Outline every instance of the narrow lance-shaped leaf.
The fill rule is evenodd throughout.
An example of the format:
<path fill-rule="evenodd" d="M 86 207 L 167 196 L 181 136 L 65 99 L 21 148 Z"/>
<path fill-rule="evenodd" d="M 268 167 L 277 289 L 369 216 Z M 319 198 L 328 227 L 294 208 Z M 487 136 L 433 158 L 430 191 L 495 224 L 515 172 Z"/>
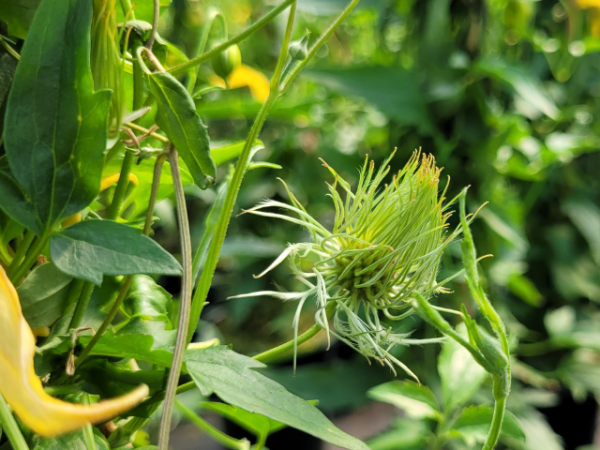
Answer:
<path fill-rule="evenodd" d="M 223 345 L 200 350 L 187 350 L 185 360 L 188 373 L 190 374 L 203 395 L 208 396 L 214 393 L 223 400 L 247 411 L 260 414 L 303 431 L 340 447 L 352 450 L 368 450 L 367 446 L 359 440 L 340 430 L 315 407 L 306 401 L 288 392 L 283 386 L 259 373 L 256 369 L 265 368 L 264 364 L 243 355 L 238 354 Z"/>
<path fill-rule="evenodd" d="M 5 128 L 5 146 L 10 172 L 3 167 L 0 182 L 3 194 L 0 198 L 0 206 L 8 214 L 38 234 L 44 234 L 65 218 L 83 209 L 93 201 L 99 190 L 107 136 L 107 117 L 111 91 L 94 92 L 89 60 L 90 56 L 90 27 L 92 12 L 92 3 L 88 1 L 64 0 L 44 0 L 37 11 L 22 52 L 8 100 Z"/>
<path fill-rule="evenodd" d="M 200 188 L 205 189 L 214 183 L 216 175 L 216 166 L 211 157 L 208 132 L 196 111 L 193 100 L 185 88 L 171 74 L 158 72 L 148 76 L 150 90 L 156 99 L 158 107 L 156 117 L 157 124 L 167 135 L 178 151 L 188 168 L 195 182 Z"/>
<path fill-rule="evenodd" d="M 45 393 L 40 380 L 34 370 L 35 339 L 22 313 L 17 292 L 0 266 L 0 391 L 15 412 L 26 425 L 39 435 L 50 437 L 78 429 L 89 423 L 102 422 L 131 408 L 145 398 L 148 394 L 148 387 L 143 385 L 126 395 L 92 405 L 78 405 L 56 399 Z"/>

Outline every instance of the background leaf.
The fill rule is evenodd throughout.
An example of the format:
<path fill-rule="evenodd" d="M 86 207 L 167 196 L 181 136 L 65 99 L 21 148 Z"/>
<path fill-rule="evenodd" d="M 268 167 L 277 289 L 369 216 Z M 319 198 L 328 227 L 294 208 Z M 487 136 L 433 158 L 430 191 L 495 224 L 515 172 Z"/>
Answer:
<path fill-rule="evenodd" d="M 439 407 L 434 395 L 427 386 L 419 385 L 412 381 L 393 381 L 375 387 L 369 390 L 368 395 L 375 400 L 383 402 L 390 403 L 404 411 L 409 417 L 417 419 L 424 418 L 435 418 L 439 416 Z"/>

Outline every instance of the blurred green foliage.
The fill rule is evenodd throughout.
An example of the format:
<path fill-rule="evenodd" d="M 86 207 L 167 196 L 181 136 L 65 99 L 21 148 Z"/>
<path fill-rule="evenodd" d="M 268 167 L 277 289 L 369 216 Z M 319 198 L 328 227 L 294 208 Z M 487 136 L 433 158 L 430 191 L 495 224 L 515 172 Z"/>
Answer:
<path fill-rule="evenodd" d="M 473 227 L 479 253 L 495 255 L 481 262 L 491 299 L 509 326 L 515 360 L 514 410 L 530 438 L 522 448 L 563 448 L 534 407 L 555 403 L 557 389 L 568 389 L 580 401 L 589 393 L 600 396 L 600 226 L 600 126 L 597 117 L 600 112 L 600 39 L 597 35 L 597 9 L 582 9 L 574 2 L 515 0 L 365 0 L 337 31 L 299 81 L 275 107 L 261 136 L 265 147 L 257 157 L 281 165 L 283 169 L 249 172 L 239 197 L 238 208 L 247 208 L 264 198 L 286 199 L 286 192 L 275 177 L 283 178 L 306 209 L 325 225 L 332 221 L 332 204 L 325 195 L 327 174 L 318 158 L 335 167 L 344 178 L 356 180 L 366 152 L 379 162 L 395 147 L 399 148 L 391 169 L 400 169 L 416 147 L 434 155 L 450 179 L 449 198 L 468 184 L 471 210 L 488 201 Z M 298 226 L 243 214 L 232 221 L 200 332 L 204 337 L 221 336 L 241 353 L 259 352 L 290 337 L 293 306 L 256 298 L 225 301 L 230 296 L 279 286 L 292 290 L 295 282 L 284 267 L 278 267 L 268 279 L 253 280 L 287 244 L 308 239 Z M 367 401 L 364 390 L 390 377 L 388 371 L 351 358 L 339 347 L 326 361 L 299 368 L 299 377 L 292 379 L 288 369 L 271 369 L 292 390 L 319 399 L 319 391 L 330 394 L 321 406 L 330 410 L 347 409 Z M 267 6 L 262 1 L 232 0 L 209 2 L 174 0 L 161 17 L 162 33 L 183 50 L 193 52 L 209 4 L 223 10 L 232 36 L 262 16 Z M 259 106 L 245 89 L 212 91 L 196 101 L 197 110 L 207 123 L 212 142 L 243 140 Z M 280 18 L 240 44 L 243 63 L 267 73 L 273 69 L 285 17 Z M 346 3 L 340 0 L 303 0 L 298 5 L 300 12 L 294 38 L 300 40 L 309 30 L 314 36 Z M 406 349 L 402 357 L 428 385 L 439 385 L 434 371 L 436 347 Z M 189 203 L 196 242 L 204 226 L 202 219 L 216 195 L 189 189 Z M 463 281 L 452 284 L 453 293 L 436 299 L 440 307 L 472 302 Z M 453 245 L 445 255 L 440 280 L 455 272 L 460 256 L 459 245 Z M 175 226 L 170 208 L 162 208 L 162 227 L 158 234 L 168 246 Z M 200 69 L 198 83 L 208 83 L 210 72 Z M 304 328 L 312 324 L 312 312 L 307 308 Z M 303 384 L 302 370 L 317 374 Z M 433 331 L 421 326 L 419 334 L 430 338 Z M 315 345 L 303 348 L 305 354 L 316 352 Z M 351 381 L 340 381 L 348 372 L 354 374 Z M 340 384 L 334 392 L 322 386 Z"/>

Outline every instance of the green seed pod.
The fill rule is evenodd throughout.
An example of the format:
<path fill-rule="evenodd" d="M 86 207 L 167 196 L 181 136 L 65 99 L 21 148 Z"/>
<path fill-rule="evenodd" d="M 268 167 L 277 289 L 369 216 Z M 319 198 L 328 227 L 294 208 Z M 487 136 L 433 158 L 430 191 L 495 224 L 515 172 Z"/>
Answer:
<path fill-rule="evenodd" d="M 237 45 L 232 45 L 212 59 L 211 64 L 213 71 L 219 76 L 225 80 L 233 71 L 235 69 L 240 66 L 242 61 L 240 49 Z"/>
<path fill-rule="evenodd" d="M 289 53 L 292 60 L 301 61 L 307 58 L 308 52 L 308 44 L 311 32 L 309 30 L 302 39 L 292 42 L 289 47 Z"/>
<path fill-rule="evenodd" d="M 467 327 L 470 343 L 479 350 L 481 354 L 492 368 L 494 374 L 501 374 L 505 372 L 508 366 L 508 359 L 501 349 L 498 340 L 489 335 L 489 334 L 480 328 L 477 324 L 468 314 L 463 303 L 462 308 L 465 323 Z"/>

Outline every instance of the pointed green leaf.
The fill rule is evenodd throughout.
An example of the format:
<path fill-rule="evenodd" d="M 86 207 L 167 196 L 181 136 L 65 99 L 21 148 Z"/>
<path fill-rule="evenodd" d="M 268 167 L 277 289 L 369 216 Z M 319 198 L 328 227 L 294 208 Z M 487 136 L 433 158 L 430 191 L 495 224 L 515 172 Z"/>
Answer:
<path fill-rule="evenodd" d="M 481 405 L 477 406 L 471 406 L 462 410 L 458 418 L 453 425 L 453 431 L 457 431 L 467 444 L 471 446 L 485 441 L 492 421 L 493 413 L 493 408 L 488 405 Z M 525 440 L 525 435 L 517 418 L 509 411 L 505 411 L 505 414 L 501 429 L 501 435 L 515 439 L 521 440 Z"/>
<path fill-rule="evenodd" d="M 77 431 L 52 438 L 45 438 L 38 436 L 34 436 L 31 448 L 33 450 L 88 450 L 85 439 L 83 430 L 79 430 Z M 109 450 L 109 445 L 104 437 L 94 433 L 94 439 L 97 449 L 98 450 Z"/>
<path fill-rule="evenodd" d="M 72 277 L 59 270 L 53 263 L 49 262 L 35 268 L 20 286 L 17 290 L 21 304 L 23 314 L 32 329 L 51 325 L 53 323 L 62 316 L 67 298 Z"/>
<path fill-rule="evenodd" d="M 87 220 L 73 225 L 52 236 L 50 243 L 50 253 L 53 261 L 60 270 L 74 277 L 90 281 L 98 285 L 101 284 L 103 275 L 164 274 L 176 275 L 181 274 L 182 268 L 175 258 L 151 239 L 132 227 L 109 220 Z"/>
<path fill-rule="evenodd" d="M 236 353 L 226 346 L 220 346 L 199 350 L 187 350 L 185 360 L 188 373 L 190 374 L 203 395 L 208 396 L 214 393 L 226 402 L 250 412 L 258 413 L 303 431 L 340 447 L 353 450 L 369 450 L 364 443 L 340 430 L 315 407 L 306 401 L 288 392 L 284 387 L 255 370 L 267 366 L 251 358 Z"/>
<path fill-rule="evenodd" d="M 422 418 L 436 418 L 440 416 L 438 403 L 432 392 L 427 386 L 419 385 L 412 381 L 393 381 L 374 387 L 368 391 L 368 396 L 378 401 L 389 403 L 405 411 L 408 416 L 415 419 Z"/>
<path fill-rule="evenodd" d="M 167 135 L 178 151 L 180 155 L 185 162 L 195 182 L 200 188 L 205 189 L 214 183 L 216 175 L 216 167 L 210 153 L 209 139 L 207 130 L 196 111 L 194 103 L 186 89 L 171 74 L 158 72 L 149 75 L 149 87 L 157 102 L 158 106 L 156 117 L 157 124 Z"/>
<path fill-rule="evenodd" d="M 90 204 L 99 192 L 107 137 L 107 117 L 111 91 L 94 92 L 91 72 L 89 64 L 92 3 L 87 1 L 65 0 L 44 0 L 38 9 L 23 47 L 8 100 L 5 127 L 5 146 L 10 171 L 19 188 L 11 186 L 11 195 L 0 196 L 0 206 L 8 214 L 38 234 L 44 234 L 65 218 L 81 210 Z M 12 183 L 3 172 L 0 182 L 3 188 Z"/>

